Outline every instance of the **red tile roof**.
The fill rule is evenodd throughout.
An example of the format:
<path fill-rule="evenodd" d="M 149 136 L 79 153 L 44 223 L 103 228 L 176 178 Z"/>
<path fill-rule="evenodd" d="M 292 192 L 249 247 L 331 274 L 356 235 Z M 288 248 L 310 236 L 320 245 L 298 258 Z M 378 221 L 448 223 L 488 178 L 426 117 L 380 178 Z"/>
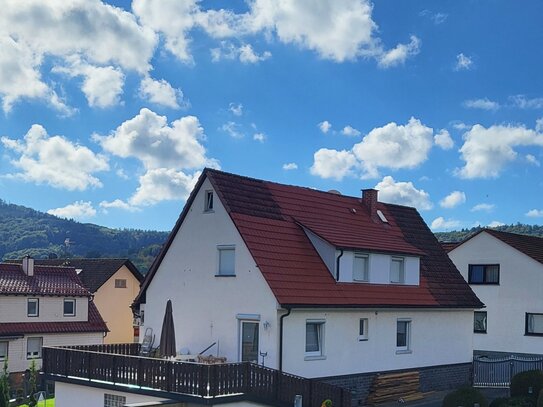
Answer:
<path fill-rule="evenodd" d="M 459 246 L 462 242 L 440 242 L 440 243 L 443 248 L 447 253 Z"/>
<path fill-rule="evenodd" d="M 4 336 L 14 336 L 30 334 L 50 334 L 73 333 L 107 332 L 109 331 L 106 325 L 93 302 L 89 302 L 89 321 L 55 322 L 35 322 L 13 323 L 0 323 L 0 338 Z"/>
<path fill-rule="evenodd" d="M 91 294 L 84 286 L 73 267 L 34 266 L 34 276 L 27 276 L 23 271 L 22 266 L 18 264 L 0 263 L 0 295 L 37 295 L 60 296 L 90 296 Z"/>
<path fill-rule="evenodd" d="M 386 216 L 388 223 L 373 219 L 359 198 L 338 195 L 300 187 L 279 184 L 206 169 L 192 193 L 166 244 L 152 266 L 136 299 L 136 303 L 145 301 L 145 292 L 178 230 L 204 179 L 208 177 L 279 303 L 284 306 L 391 307 L 427 307 L 446 308 L 455 307 L 478 308 L 483 306 L 462 277 L 415 209 L 396 205 L 378 203 L 377 207 Z M 300 224 L 308 228 L 338 248 L 354 248 L 421 256 L 421 277 L 419 286 L 365 284 L 361 283 L 338 283 L 328 270 L 304 232 Z"/>

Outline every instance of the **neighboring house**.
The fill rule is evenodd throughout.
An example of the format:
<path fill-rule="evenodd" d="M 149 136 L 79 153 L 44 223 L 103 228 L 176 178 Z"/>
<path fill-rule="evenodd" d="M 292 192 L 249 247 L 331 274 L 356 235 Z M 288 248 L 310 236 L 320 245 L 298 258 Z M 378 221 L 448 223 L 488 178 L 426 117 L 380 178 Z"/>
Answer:
<path fill-rule="evenodd" d="M 31 258 L 24 258 L 22 264 L 0 263 L 0 361 L 7 359 L 10 373 L 22 372 L 28 369 L 32 360 L 36 361 L 37 368 L 41 368 L 42 346 L 101 344 L 107 328 L 92 300 L 92 295 L 84 286 L 73 267 L 36 266 Z"/>
<path fill-rule="evenodd" d="M 365 190 L 360 198 L 269 182 L 207 169 L 201 175 L 164 247 L 148 273 L 136 302 L 144 313 L 144 327 L 153 329 L 158 343 L 167 300 L 172 299 L 178 349 L 197 354 L 215 342 L 210 351 L 231 361 L 252 361 L 305 377 L 318 378 L 353 389 L 358 400 L 364 400 L 375 373 L 398 370 L 419 370 L 422 391 L 450 388 L 469 382 L 473 349 L 472 344 L 473 312 L 484 306 L 463 279 L 432 233 L 414 208 L 378 202 L 377 190 Z"/>
<path fill-rule="evenodd" d="M 478 297 L 486 304 L 486 309 L 476 311 L 474 315 L 474 345 L 475 353 L 489 356 L 503 354 L 543 354 L 543 238 L 516 234 L 488 229 L 484 229 L 449 250 L 449 256 Z"/>

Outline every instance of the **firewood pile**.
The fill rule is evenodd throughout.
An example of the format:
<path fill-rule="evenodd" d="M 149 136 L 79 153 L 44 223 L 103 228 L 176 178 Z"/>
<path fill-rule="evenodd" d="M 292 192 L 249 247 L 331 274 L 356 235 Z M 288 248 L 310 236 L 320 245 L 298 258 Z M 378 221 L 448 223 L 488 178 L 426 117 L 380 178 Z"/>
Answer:
<path fill-rule="evenodd" d="M 375 378 L 370 390 L 367 400 L 367 404 L 375 404 L 392 401 L 397 401 L 401 403 L 411 401 L 419 400 L 424 397 L 420 390 L 420 377 L 419 372 L 409 372 L 407 373 L 385 374 L 379 375 Z"/>

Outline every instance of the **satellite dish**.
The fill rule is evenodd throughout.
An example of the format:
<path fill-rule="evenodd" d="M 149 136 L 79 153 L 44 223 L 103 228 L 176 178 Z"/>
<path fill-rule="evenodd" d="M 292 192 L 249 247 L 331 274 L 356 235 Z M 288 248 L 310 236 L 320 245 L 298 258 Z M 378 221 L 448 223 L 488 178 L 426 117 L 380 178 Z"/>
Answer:
<path fill-rule="evenodd" d="M 341 192 L 337 190 L 332 189 L 326 192 L 337 195 L 341 195 Z"/>

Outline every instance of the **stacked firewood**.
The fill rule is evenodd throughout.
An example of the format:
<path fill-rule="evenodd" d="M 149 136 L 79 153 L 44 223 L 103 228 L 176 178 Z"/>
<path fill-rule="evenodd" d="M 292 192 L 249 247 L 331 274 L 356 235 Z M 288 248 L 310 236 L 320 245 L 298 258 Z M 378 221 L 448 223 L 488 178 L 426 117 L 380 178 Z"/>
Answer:
<path fill-rule="evenodd" d="M 423 395 L 420 391 L 420 377 L 419 372 L 409 372 L 407 373 L 383 374 L 379 375 L 375 378 L 370 390 L 367 400 L 367 404 L 376 404 L 390 401 L 407 402 L 422 399 Z"/>

